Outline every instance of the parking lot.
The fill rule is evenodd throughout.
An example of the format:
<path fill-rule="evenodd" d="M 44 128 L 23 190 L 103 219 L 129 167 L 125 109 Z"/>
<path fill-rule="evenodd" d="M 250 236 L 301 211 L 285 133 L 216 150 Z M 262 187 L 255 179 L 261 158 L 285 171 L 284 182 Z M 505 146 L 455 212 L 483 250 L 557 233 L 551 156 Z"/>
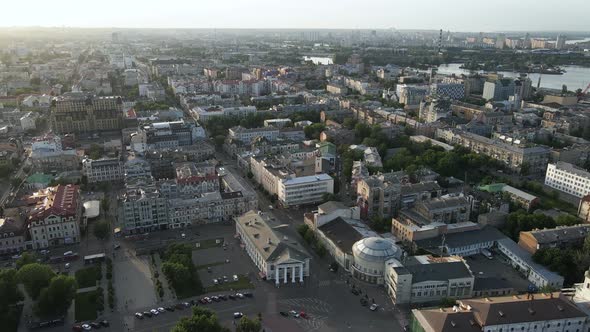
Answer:
<path fill-rule="evenodd" d="M 509 282 L 516 291 L 527 291 L 530 282 L 527 280 L 513 268 L 509 264 L 501 254 L 494 254 L 493 259 L 488 259 L 484 256 L 479 254 L 467 257 L 466 256 L 466 261 L 476 278 L 496 277 L 501 278 Z"/>
<path fill-rule="evenodd" d="M 171 231 L 159 235 L 166 238 L 171 237 L 192 244 L 210 239 L 223 238 L 226 244 L 225 251 L 223 245 L 193 250 L 193 261 L 198 268 L 204 287 L 214 287 L 213 279 L 226 276 L 231 284 L 233 275 L 247 276 L 252 283 L 253 289 L 243 291 L 252 293 L 254 297 L 199 304 L 216 312 L 221 323 L 231 329 L 234 325 L 233 313 L 238 312 L 254 318 L 261 314 L 266 328 L 275 331 L 339 331 L 346 330 L 383 331 L 402 331 L 393 313 L 394 307 L 390 305 L 382 288 L 357 284 L 356 286 L 380 305 L 378 310 L 370 311 L 367 306 L 361 306 L 360 297 L 352 294 L 345 275 L 328 272 L 329 258 L 323 259 L 315 256 L 312 260 L 312 276 L 302 284 L 281 284 L 280 288 L 275 287 L 275 282 L 260 280 L 257 269 L 234 236 L 234 226 L 214 224 L 201 226 L 197 228 Z M 190 316 L 190 310 L 185 309 L 163 312 L 156 317 L 139 319 L 134 317 L 135 313 L 176 304 L 183 301 L 199 300 L 205 297 L 234 294 L 240 290 L 223 289 L 210 292 L 197 297 L 177 301 L 173 303 L 165 302 L 125 311 L 123 319 L 126 327 L 133 331 L 169 331 L 182 316 Z M 284 317 L 279 312 L 288 312 L 292 310 L 305 313 L 307 318 Z M 207 267 L 211 267 L 211 272 L 207 272 Z M 186 234 L 183 240 L 181 233 Z"/>

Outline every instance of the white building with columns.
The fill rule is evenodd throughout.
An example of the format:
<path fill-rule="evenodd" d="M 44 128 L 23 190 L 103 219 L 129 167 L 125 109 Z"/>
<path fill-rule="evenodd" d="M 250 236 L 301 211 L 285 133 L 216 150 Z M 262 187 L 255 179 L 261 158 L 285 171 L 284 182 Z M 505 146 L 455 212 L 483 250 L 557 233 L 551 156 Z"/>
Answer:
<path fill-rule="evenodd" d="M 269 224 L 269 217 L 262 212 L 251 210 L 243 215 L 235 218 L 236 224 L 236 232 L 241 241 L 241 245 L 259 269 L 260 276 L 268 280 L 273 280 L 278 287 L 282 283 L 302 283 L 305 277 L 310 276 L 310 256 L 303 247 L 303 246 L 296 241 L 281 236 L 274 231 Z"/>

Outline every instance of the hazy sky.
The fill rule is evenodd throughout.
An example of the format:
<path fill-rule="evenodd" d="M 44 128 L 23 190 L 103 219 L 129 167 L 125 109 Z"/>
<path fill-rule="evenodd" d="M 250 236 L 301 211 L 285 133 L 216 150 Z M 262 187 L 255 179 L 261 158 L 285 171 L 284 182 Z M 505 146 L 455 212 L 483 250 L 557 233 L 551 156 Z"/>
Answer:
<path fill-rule="evenodd" d="M 590 31 L 590 0 L 571 0 L 551 1 L 550 5 L 543 0 L 297 0 L 177 0 L 170 1 L 142 0 L 101 0 L 95 1 L 75 0 L 4 0 L 0 6 L 3 13 L 0 26 L 37 26 L 165 28 L 372 28 L 423 29 L 440 29 L 456 31 L 539 30 L 555 30 Z"/>

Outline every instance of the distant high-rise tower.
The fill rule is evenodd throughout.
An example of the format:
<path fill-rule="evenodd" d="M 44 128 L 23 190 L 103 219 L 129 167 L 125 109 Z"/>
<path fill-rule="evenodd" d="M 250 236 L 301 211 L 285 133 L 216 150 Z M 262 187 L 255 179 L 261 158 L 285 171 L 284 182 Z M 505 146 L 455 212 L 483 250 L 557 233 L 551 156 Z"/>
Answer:
<path fill-rule="evenodd" d="M 441 28 L 439 31 L 438 49 L 438 53 L 441 54 L 442 54 L 442 37 L 443 31 Z"/>
<path fill-rule="evenodd" d="M 112 42 L 114 43 L 118 43 L 119 41 L 119 37 L 120 37 L 118 32 L 113 32 L 111 38 L 112 38 Z"/>
<path fill-rule="evenodd" d="M 564 35 L 558 35 L 557 38 L 555 46 L 555 48 L 560 50 L 565 48 L 566 42 L 566 36 Z"/>

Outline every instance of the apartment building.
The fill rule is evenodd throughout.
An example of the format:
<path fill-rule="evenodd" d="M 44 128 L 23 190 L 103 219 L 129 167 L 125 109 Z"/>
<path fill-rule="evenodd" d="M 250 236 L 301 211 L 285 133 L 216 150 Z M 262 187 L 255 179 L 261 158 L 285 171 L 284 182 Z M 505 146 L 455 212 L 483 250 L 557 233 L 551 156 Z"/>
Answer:
<path fill-rule="evenodd" d="M 21 252 L 31 247 L 27 238 L 28 236 L 28 232 L 26 224 L 24 220 L 17 219 L 9 217 L 2 217 L 0 220 L 0 254 L 11 254 Z"/>
<path fill-rule="evenodd" d="M 555 163 L 551 163 L 547 165 L 545 181 L 545 185 L 580 198 L 590 194 L 590 173 L 583 169 L 569 163 L 559 161 Z"/>
<path fill-rule="evenodd" d="M 401 192 L 402 174 L 395 172 L 374 175 L 361 179 L 356 182 L 357 190 L 357 199 L 358 205 L 361 209 L 361 216 L 365 219 L 375 216 L 384 217 L 391 217 L 398 211 Z"/>
<path fill-rule="evenodd" d="M 520 231 L 518 244 L 527 251 L 533 255 L 538 250 L 548 248 L 564 248 L 580 246 L 590 232 L 590 225 L 575 225 L 573 226 L 562 226 L 551 229 L 537 229 L 529 231 L 521 232 Z"/>
<path fill-rule="evenodd" d="M 58 135 L 48 135 L 34 139 L 31 145 L 31 152 L 30 156 L 32 165 L 35 170 L 47 172 L 56 171 L 66 171 L 79 169 L 80 163 L 80 159 L 75 149 L 72 148 L 62 143 L 62 138 Z"/>
<path fill-rule="evenodd" d="M 484 83 L 483 94 L 483 98 L 487 100 L 500 101 L 508 100 L 510 96 L 515 95 L 515 91 L 516 87 L 514 80 L 509 78 L 497 78 L 499 79 L 489 80 Z"/>
<path fill-rule="evenodd" d="M 459 300 L 457 305 L 447 308 L 425 309 L 413 309 L 409 331 L 430 332 L 451 332 L 455 331 L 470 332 L 514 332 L 518 331 L 531 332 L 582 332 L 587 331 L 588 316 L 569 299 L 561 293 L 546 293 L 542 294 L 532 294 L 497 297 L 488 297 L 476 299 Z"/>
<path fill-rule="evenodd" d="M 29 213 L 27 221 L 32 242 L 34 249 L 38 249 L 80 242 L 80 226 L 82 214 L 82 204 L 80 200 L 80 193 L 78 185 L 60 185 L 43 189 L 30 196 L 28 200 L 35 202 L 34 206 Z"/>
<path fill-rule="evenodd" d="M 246 116 L 249 114 L 255 114 L 257 111 L 255 106 L 226 107 L 218 106 L 205 106 L 203 107 L 196 107 L 191 109 L 191 113 L 194 118 L 202 122 L 206 122 L 212 118 L 217 117 L 228 116 L 239 117 L 241 118 Z"/>
<path fill-rule="evenodd" d="M 176 169 L 175 190 L 177 191 L 174 196 L 192 197 L 211 192 L 219 192 L 220 188 L 219 178 L 215 171 L 215 166 L 206 162 L 202 163 L 185 162 L 174 165 Z"/>
<path fill-rule="evenodd" d="M 127 189 L 119 201 L 119 220 L 123 227 L 123 232 L 127 234 L 139 234 L 156 230 L 168 228 L 169 223 L 167 205 L 167 198 L 161 195 L 157 189 L 150 175 L 145 177 L 137 177 L 127 181 L 126 185 Z"/>
<path fill-rule="evenodd" d="M 511 169 L 520 172 L 524 167 L 530 172 L 536 173 L 544 171 L 549 161 L 550 149 L 544 146 L 514 143 L 511 144 L 503 141 L 491 139 L 475 134 L 454 129 L 437 129 L 436 134 L 437 138 L 441 138 L 446 139 L 447 143 L 461 145 L 477 153 L 481 153 L 502 162 Z"/>
<path fill-rule="evenodd" d="M 116 182 L 123 181 L 125 172 L 124 171 L 124 165 L 119 158 L 104 158 L 96 160 L 87 158 L 82 161 L 82 174 L 87 177 L 88 183 L 107 182 Z"/>
<path fill-rule="evenodd" d="M 53 99 L 51 109 L 50 122 L 55 133 L 73 133 L 97 131 L 120 130 L 123 126 L 123 105 L 122 98 L 113 96 L 107 97 L 98 97 L 90 94 L 73 92 L 67 93 Z"/>
<path fill-rule="evenodd" d="M 228 133 L 228 137 L 235 140 L 248 144 L 252 143 L 253 140 L 259 137 L 262 137 L 270 141 L 278 140 L 277 139 L 279 136 L 279 129 L 272 126 L 268 127 L 254 128 L 246 128 L 239 126 L 229 128 Z"/>
<path fill-rule="evenodd" d="M 452 298 L 459 299 L 472 297 L 475 278 L 466 262 L 460 256 L 436 257 L 428 255 L 407 257 L 403 264 L 397 259 L 390 259 L 385 264 L 385 287 L 392 302 L 396 304 L 408 304 L 432 302 L 437 302 L 444 298 Z"/>

